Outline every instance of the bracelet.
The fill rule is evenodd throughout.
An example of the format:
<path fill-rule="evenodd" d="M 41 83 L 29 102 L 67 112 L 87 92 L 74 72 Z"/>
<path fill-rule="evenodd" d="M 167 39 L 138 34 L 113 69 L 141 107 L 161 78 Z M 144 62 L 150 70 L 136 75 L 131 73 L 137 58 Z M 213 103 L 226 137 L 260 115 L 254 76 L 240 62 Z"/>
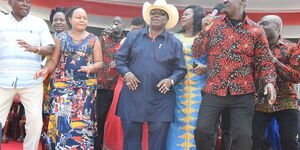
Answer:
<path fill-rule="evenodd" d="M 37 51 L 34 53 L 40 54 L 41 48 L 42 47 L 37 47 Z"/>
<path fill-rule="evenodd" d="M 174 86 L 174 80 L 170 78 L 169 78 L 171 82 L 171 85 Z"/>

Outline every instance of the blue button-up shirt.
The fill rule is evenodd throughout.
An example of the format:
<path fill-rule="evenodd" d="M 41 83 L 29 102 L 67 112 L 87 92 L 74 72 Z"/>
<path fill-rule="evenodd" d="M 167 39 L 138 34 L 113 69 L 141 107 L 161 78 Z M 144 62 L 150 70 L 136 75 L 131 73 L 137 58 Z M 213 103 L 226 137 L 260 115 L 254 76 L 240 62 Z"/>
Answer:
<path fill-rule="evenodd" d="M 141 122 L 150 121 L 155 121 L 166 122 L 173 121 L 174 117 L 175 101 L 175 93 L 172 88 L 165 94 L 160 93 L 156 85 L 164 78 L 170 78 L 174 80 L 175 84 L 179 82 L 186 75 L 186 68 L 182 43 L 172 35 L 166 31 L 162 33 L 155 39 L 150 38 L 148 35 L 148 28 L 138 30 L 129 32 L 125 41 L 117 54 L 116 59 L 117 68 L 122 75 L 130 71 L 138 78 L 141 82 L 136 90 L 132 91 L 124 84 L 120 95 L 117 111 L 117 115 L 124 119 Z"/>

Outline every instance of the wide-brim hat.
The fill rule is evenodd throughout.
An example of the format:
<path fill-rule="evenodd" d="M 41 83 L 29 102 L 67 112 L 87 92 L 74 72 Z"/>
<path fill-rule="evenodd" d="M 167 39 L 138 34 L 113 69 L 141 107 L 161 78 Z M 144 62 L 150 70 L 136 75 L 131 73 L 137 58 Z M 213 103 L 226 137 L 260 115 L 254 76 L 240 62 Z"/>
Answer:
<path fill-rule="evenodd" d="M 165 27 L 166 29 L 170 29 L 174 27 L 177 23 L 179 19 L 179 14 L 177 9 L 174 5 L 168 4 L 167 4 L 166 0 L 156 0 L 153 5 L 148 2 L 145 2 L 143 6 L 143 10 L 142 11 L 143 17 L 145 21 L 149 26 L 150 22 L 150 11 L 154 9 L 160 9 L 164 11 L 168 14 L 169 18 L 169 19 Z"/>

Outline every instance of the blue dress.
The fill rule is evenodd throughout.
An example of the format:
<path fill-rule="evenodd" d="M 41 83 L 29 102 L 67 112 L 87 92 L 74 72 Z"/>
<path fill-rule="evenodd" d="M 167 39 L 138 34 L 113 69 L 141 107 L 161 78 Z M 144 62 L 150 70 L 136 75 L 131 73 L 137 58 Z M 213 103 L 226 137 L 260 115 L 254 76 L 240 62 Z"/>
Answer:
<path fill-rule="evenodd" d="M 63 32 L 57 36 L 60 40 L 61 52 L 59 61 L 56 69 L 53 75 L 53 87 L 50 94 L 51 99 L 49 123 L 48 128 L 46 145 L 48 149 L 56 149 L 63 150 L 61 149 L 78 150 L 90 150 L 94 149 L 94 121 L 95 117 L 94 108 L 95 92 L 97 83 L 95 74 L 88 75 L 84 72 L 80 72 L 76 71 L 82 66 L 87 66 L 93 64 L 93 49 L 95 42 L 98 38 L 92 34 L 89 35 L 79 43 L 74 43 L 68 32 Z"/>
<path fill-rule="evenodd" d="M 195 37 L 186 37 L 182 34 L 175 34 L 175 37 L 179 39 L 183 43 L 183 47 L 186 63 L 187 73 L 184 79 L 179 82 L 174 88 L 176 93 L 175 117 L 175 121 L 171 123 L 168 137 L 167 150 L 196 150 L 196 147 L 194 137 L 194 131 L 196 127 L 198 114 L 202 98 L 201 94 L 201 90 L 205 85 L 206 75 L 199 76 L 194 72 L 193 67 L 193 62 L 199 63 L 206 64 L 206 55 L 202 56 L 198 59 L 194 59 L 191 48 Z"/>

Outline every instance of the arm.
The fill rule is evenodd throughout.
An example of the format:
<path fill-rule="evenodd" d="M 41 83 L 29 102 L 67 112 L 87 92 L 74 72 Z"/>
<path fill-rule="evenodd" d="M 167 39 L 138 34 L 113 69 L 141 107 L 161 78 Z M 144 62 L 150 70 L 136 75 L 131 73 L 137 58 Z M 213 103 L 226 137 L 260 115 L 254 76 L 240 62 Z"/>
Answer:
<path fill-rule="evenodd" d="M 182 43 L 179 43 L 177 47 L 177 50 L 175 51 L 175 55 L 173 67 L 173 72 L 171 76 L 169 78 L 173 80 L 175 86 L 179 81 L 181 81 L 183 79 L 187 72 L 186 67 L 186 63 L 183 52 L 183 48 Z"/>
<path fill-rule="evenodd" d="M 292 53 L 289 61 L 290 65 L 284 64 L 279 61 L 276 58 L 275 60 L 275 64 L 277 71 L 279 75 L 296 84 L 300 82 L 300 49 L 296 49 L 290 52 L 292 52 Z"/>
<path fill-rule="evenodd" d="M 206 17 L 202 19 L 202 29 L 198 37 L 194 39 L 194 44 L 193 42 L 192 49 L 193 55 L 196 59 L 205 54 L 206 52 L 206 45 L 208 41 L 209 37 L 207 36 L 209 35 L 208 31 L 210 28 L 212 24 L 213 17 L 209 15 L 206 16 Z"/>
<path fill-rule="evenodd" d="M 116 68 L 124 78 L 127 86 L 128 86 L 129 89 L 134 90 L 138 88 L 138 84 L 141 82 L 130 70 L 128 66 L 129 57 L 131 48 L 131 46 L 130 46 L 132 42 L 133 34 L 130 33 L 132 32 L 129 32 L 125 41 L 122 45 L 116 56 L 115 55 Z"/>
<path fill-rule="evenodd" d="M 98 41 L 100 40 L 96 40 L 93 50 L 94 62 L 94 63 L 91 67 L 91 72 L 95 73 L 99 71 L 103 66 L 104 62 L 103 64 L 102 49 L 100 42 Z"/>
<path fill-rule="evenodd" d="M 53 52 L 54 44 L 49 44 L 42 47 L 37 46 L 33 46 L 29 44 L 23 40 L 17 40 L 18 44 L 22 47 L 26 49 L 23 51 L 26 51 L 36 53 L 44 56 L 51 55 Z"/>
<path fill-rule="evenodd" d="M 60 47 L 61 49 L 60 45 L 60 41 L 57 37 L 55 40 L 55 45 L 56 45 L 54 49 L 54 51 L 51 57 L 47 62 L 44 68 L 46 68 L 49 72 L 47 73 L 53 72 L 55 68 L 56 67 L 60 57 L 61 50 Z"/>
<path fill-rule="evenodd" d="M 130 72 L 130 69 L 128 67 L 128 63 L 127 63 L 129 59 L 129 54 L 131 47 L 130 48 L 131 37 L 132 33 L 131 35 L 129 31 L 127 38 L 126 39 L 122 45 L 120 49 L 117 53 L 115 57 L 116 67 L 116 68 L 120 73 L 123 77 L 127 72 Z"/>
<path fill-rule="evenodd" d="M 273 63 L 269 52 L 267 39 L 266 38 L 262 31 L 261 33 L 258 33 L 255 46 L 256 46 L 255 51 L 255 63 L 257 68 L 255 69 L 259 71 L 260 80 L 261 79 L 265 84 L 269 83 L 273 83 L 275 85 L 277 75 L 276 73 L 276 69 Z"/>
<path fill-rule="evenodd" d="M 49 30 L 48 26 L 44 20 L 42 20 L 41 29 L 40 36 L 39 34 L 40 38 L 41 44 L 38 51 L 36 52 L 39 54 L 44 56 L 51 55 L 53 52 L 54 42 Z"/>
<path fill-rule="evenodd" d="M 193 55 L 196 59 L 205 54 L 206 50 L 205 51 L 205 46 L 208 40 L 207 39 L 208 37 L 206 36 L 206 32 L 202 31 L 204 32 L 200 32 L 199 36 L 195 38 L 192 46 L 192 51 Z"/>
<path fill-rule="evenodd" d="M 258 30 L 257 34 L 255 46 L 255 60 L 254 64 L 257 64 L 255 69 L 259 71 L 259 76 L 260 81 L 258 82 L 262 82 L 265 83 L 264 91 L 264 95 L 268 95 L 267 94 L 270 96 L 269 103 L 269 104 L 273 104 L 276 99 L 276 91 L 274 86 L 276 81 L 277 74 L 276 73 L 276 69 L 271 59 L 271 56 L 269 52 L 267 39 L 262 30 L 262 28 L 260 32 Z"/>
<path fill-rule="evenodd" d="M 50 59 L 49 59 L 44 67 L 36 73 L 34 79 L 38 79 L 38 78 L 46 75 L 51 72 L 53 72 L 58 62 L 60 55 L 61 50 L 60 49 L 60 41 L 57 37 L 55 40 L 55 45 L 56 45 L 54 49 L 54 51 Z"/>
<path fill-rule="evenodd" d="M 180 81 L 183 79 L 187 72 L 186 67 L 186 63 L 183 52 L 183 47 L 181 42 L 178 42 L 177 46 L 176 47 L 174 60 L 172 66 L 173 66 L 172 70 L 172 75 L 167 78 L 161 80 L 157 85 L 158 88 L 161 93 L 165 94 L 169 91 L 171 87 L 175 85 Z"/>

